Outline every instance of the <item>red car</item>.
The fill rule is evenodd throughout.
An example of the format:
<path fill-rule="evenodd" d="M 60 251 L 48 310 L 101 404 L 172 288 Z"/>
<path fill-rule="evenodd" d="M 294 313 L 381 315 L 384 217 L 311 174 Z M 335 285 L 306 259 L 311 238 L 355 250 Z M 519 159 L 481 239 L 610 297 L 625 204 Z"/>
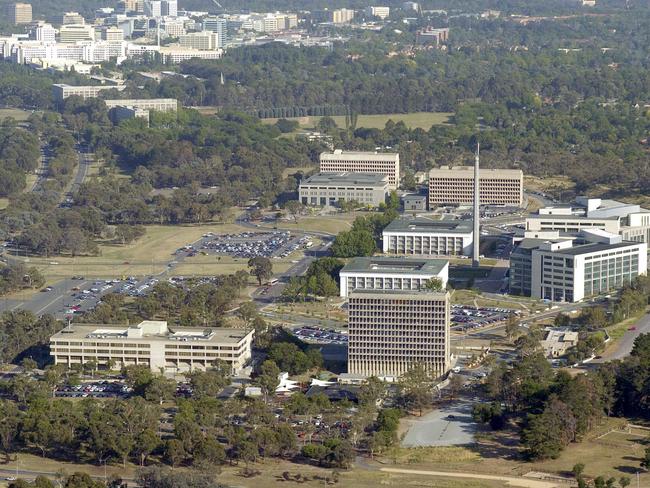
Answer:
<path fill-rule="evenodd" d="M 628 328 L 628 331 L 634 331 L 636 330 L 636 326 L 631 326 L 633 327 Z"/>

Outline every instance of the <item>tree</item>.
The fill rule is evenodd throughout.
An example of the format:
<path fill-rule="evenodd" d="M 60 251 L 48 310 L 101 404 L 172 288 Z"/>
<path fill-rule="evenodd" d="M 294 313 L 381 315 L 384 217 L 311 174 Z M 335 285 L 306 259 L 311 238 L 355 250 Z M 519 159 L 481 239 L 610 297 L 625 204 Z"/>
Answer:
<path fill-rule="evenodd" d="M 150 429 L 145 429 L 138 435 L 136 446 L 136 453 L 139 458 L 140 466 L 144 466 L 147 458 L 160 444 L 160 439 L 154 430 Z"/>
<path fill-rule="evenodd" d="M 416 364 L 400 378 L 399 384 L 400 400 L 407 409 L 418 410 L 421 415 L 423 409 L 431 404 L 433 397 L 433 379 L 430 372 L 424 364 Z"/>
<path fill-rule="evenodd" d="M 249 327 L 253 321 L 258 315 L 257 307 L 254 302 L 250 301 L 242 303 L 239 307 L 237 311 L 237 315 L 244 321 L 247 327 Z"/>
<path fill-rule="evenodd" d="M 272 277 L 272 264 L 269 258 L 257 256 L 248 260 L 248 266 L 250 269 L 250 274 L 256 277 L 260 286 L 261 286 L 263 281 L 268 279 Z"/>
<path fill-rule="evenodd" d="M 619 479 L 619 484 L 621 488 L 625 488 L 631 484 L 631 481 L 629 477 L 624 476 Z"/>
<path fill-rule="evenodd" d="M 510 342 L 518 335 L 519 331 L 519 320 L 515 314 L 510 314 L 506 321 L 505 328 L 505 332 L 507 337 Z"/>
<path fill-rule="evenodd" d="M 174 380 L 160 376 L 156 376 L 144 387 L 144 396 L 146 400 L 158 402 L 161 406 L 164 401 L 173 399 L 176 392 L 176 383 Z"/>
<path fill-rule="evenodd" d="M 578 463 L 574 465 L 572 469 L 572 473 L 576 479 L 580 479 L 581 478 L 584 471 L 585 467 L 584 463 Z"/>
<path fill-rule="evenodd" d="M 187 454 L 183 446 L 182 442 L 177 439 L 171 439 L 166 442 L 165 449 L 165 457 L 167 461 L 173 468 L 180 465 L 184 461 L 187 456 Z"/>
<path fill-rule="evenodd" d="M 290 200 L 285 203 L 285 208 L 289 214 L 293 217 L 295 223 L 298 223 L 298 216 L 303 213 L 305 208 L 303 204 L 296 200 Z"/>
<path fill-rule="evenodd" d="M 229 382 L 227 372 L 228 366 L 224 364 L 217 368 L 206 371 L 193 371 L 187 375 L 189 379 L 193 392 L 194 398 L 199 399 L 206 397 L 215 397 Z"/>
<path fill-rule="evenodd" d="M 212 437 L 205 437 L 200 439 L 194 451 L 194 463 L 204 467 L 211 467 L 223 464 L 226 459 L 226 455 L 225 450 L 221 444 Z"/>
<path fill-rule="evenodd" d="M 279 384 L 279 376 L 281 372 L 276 363 L 271 360 L 265 360 L 260 369 L 260 374 L 257 380 L 261 387 L 265 397 L 266 398 L 275 393 L 276 388 Z"/>
<path fill-rule="evenodd" d="M 649 447 L 645 449 L 644 453 L 644 457 L 642 458 L 641 465 L 646 471 L 650 470 L 650 447 Z"/>
<path fill-rule="evenodd" d="M 439 292 L 443 291 L 443 284 L 441 279 L 436 277 L 431 277 L 425 284 L 425 288 L 431 291 L 435 292 Z"/>

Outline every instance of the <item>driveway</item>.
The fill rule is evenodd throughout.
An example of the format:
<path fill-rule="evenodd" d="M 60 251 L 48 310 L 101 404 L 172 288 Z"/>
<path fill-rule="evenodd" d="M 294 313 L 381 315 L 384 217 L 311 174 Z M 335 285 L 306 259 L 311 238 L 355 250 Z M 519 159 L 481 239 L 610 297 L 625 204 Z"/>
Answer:
<path fill-rule="evenodd" d="M 466 400 L 456 402 L 431 412 L 418 419 L 406 420 L 409 425 L 407 433 L 402 442 L 402 447 L 449 446 L 470 444 L 474 442 L 474 435 L 477 429 L 477 424 L 471 419 L 471 412 L 472 404 Z"/>

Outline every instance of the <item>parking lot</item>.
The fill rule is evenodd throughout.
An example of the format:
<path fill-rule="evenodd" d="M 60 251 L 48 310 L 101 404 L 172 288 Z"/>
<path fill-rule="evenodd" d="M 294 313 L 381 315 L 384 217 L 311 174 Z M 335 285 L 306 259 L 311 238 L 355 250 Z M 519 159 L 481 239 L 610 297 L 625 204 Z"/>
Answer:
<path fill-rule="evenodd" d="M 338 332 L 334 329 L 328 329 L 312 326 L 306 326 L 300 328 L 294 329 L 293 332 L 297 337 L 309 343 L 328 344 L 340 344 L 347 345 L 348 341 L 348 335 L 343 333 Z"/>
<path fill-rule="evenodd" d="M 274 231 L 276 232 L 244 232 L 236 234 L 227 234 L 219 235 L 211 233 L 204 234 L 202 239 L 196 243 L 187 245 L 175 251 L 174 255 L 179 255 L 191 257 L 198 253 L 224 255 L 239 258 L 265 257 L 270 258 L 284 258 L 300 248 L 306 248 L 311 246 L 310 236 L 292 236 L 290 232 Z"/>
<path fill-rule="evenodd" d="M 57 388 L 55 393 L 56 397 L 75 398 L 81 398 L 92 397 L 96 398 L 121 397 L 127 397 L 133 390 L 121 382 L 98 381 L 96 382 L 88 383 L 72 386 L 67 385 Z"/>
<path fill-rule="evenodd" d="M 513 314 L 520 315 L 520 310 L 491 307 L 475 307 L 464 305 L 452 305 L 452 330 L 459 330 L 463 331 L 481 327 L 499 322 L 505 321 L 509 315 Z"/>

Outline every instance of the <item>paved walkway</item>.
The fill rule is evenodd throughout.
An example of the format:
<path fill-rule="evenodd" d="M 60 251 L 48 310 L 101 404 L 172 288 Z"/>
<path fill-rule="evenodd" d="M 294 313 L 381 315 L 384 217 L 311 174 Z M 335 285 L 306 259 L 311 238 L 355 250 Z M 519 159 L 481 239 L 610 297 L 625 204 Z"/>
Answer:
<path fill-rule="evenodd" d="M 500 481 L 504 482 L 504 486 L 518 487 L 523 488 L 557 488 L 561 486 L 567 486 L 554 482 L 530 479 L 521 477 L 502 476 L 481 474 L 456 472 L 449 472 L 392 468 L 380 468 L 379 471 L 389 473 L 418 475 L 438 477 L 472 479 L 485 480 Z"/>

